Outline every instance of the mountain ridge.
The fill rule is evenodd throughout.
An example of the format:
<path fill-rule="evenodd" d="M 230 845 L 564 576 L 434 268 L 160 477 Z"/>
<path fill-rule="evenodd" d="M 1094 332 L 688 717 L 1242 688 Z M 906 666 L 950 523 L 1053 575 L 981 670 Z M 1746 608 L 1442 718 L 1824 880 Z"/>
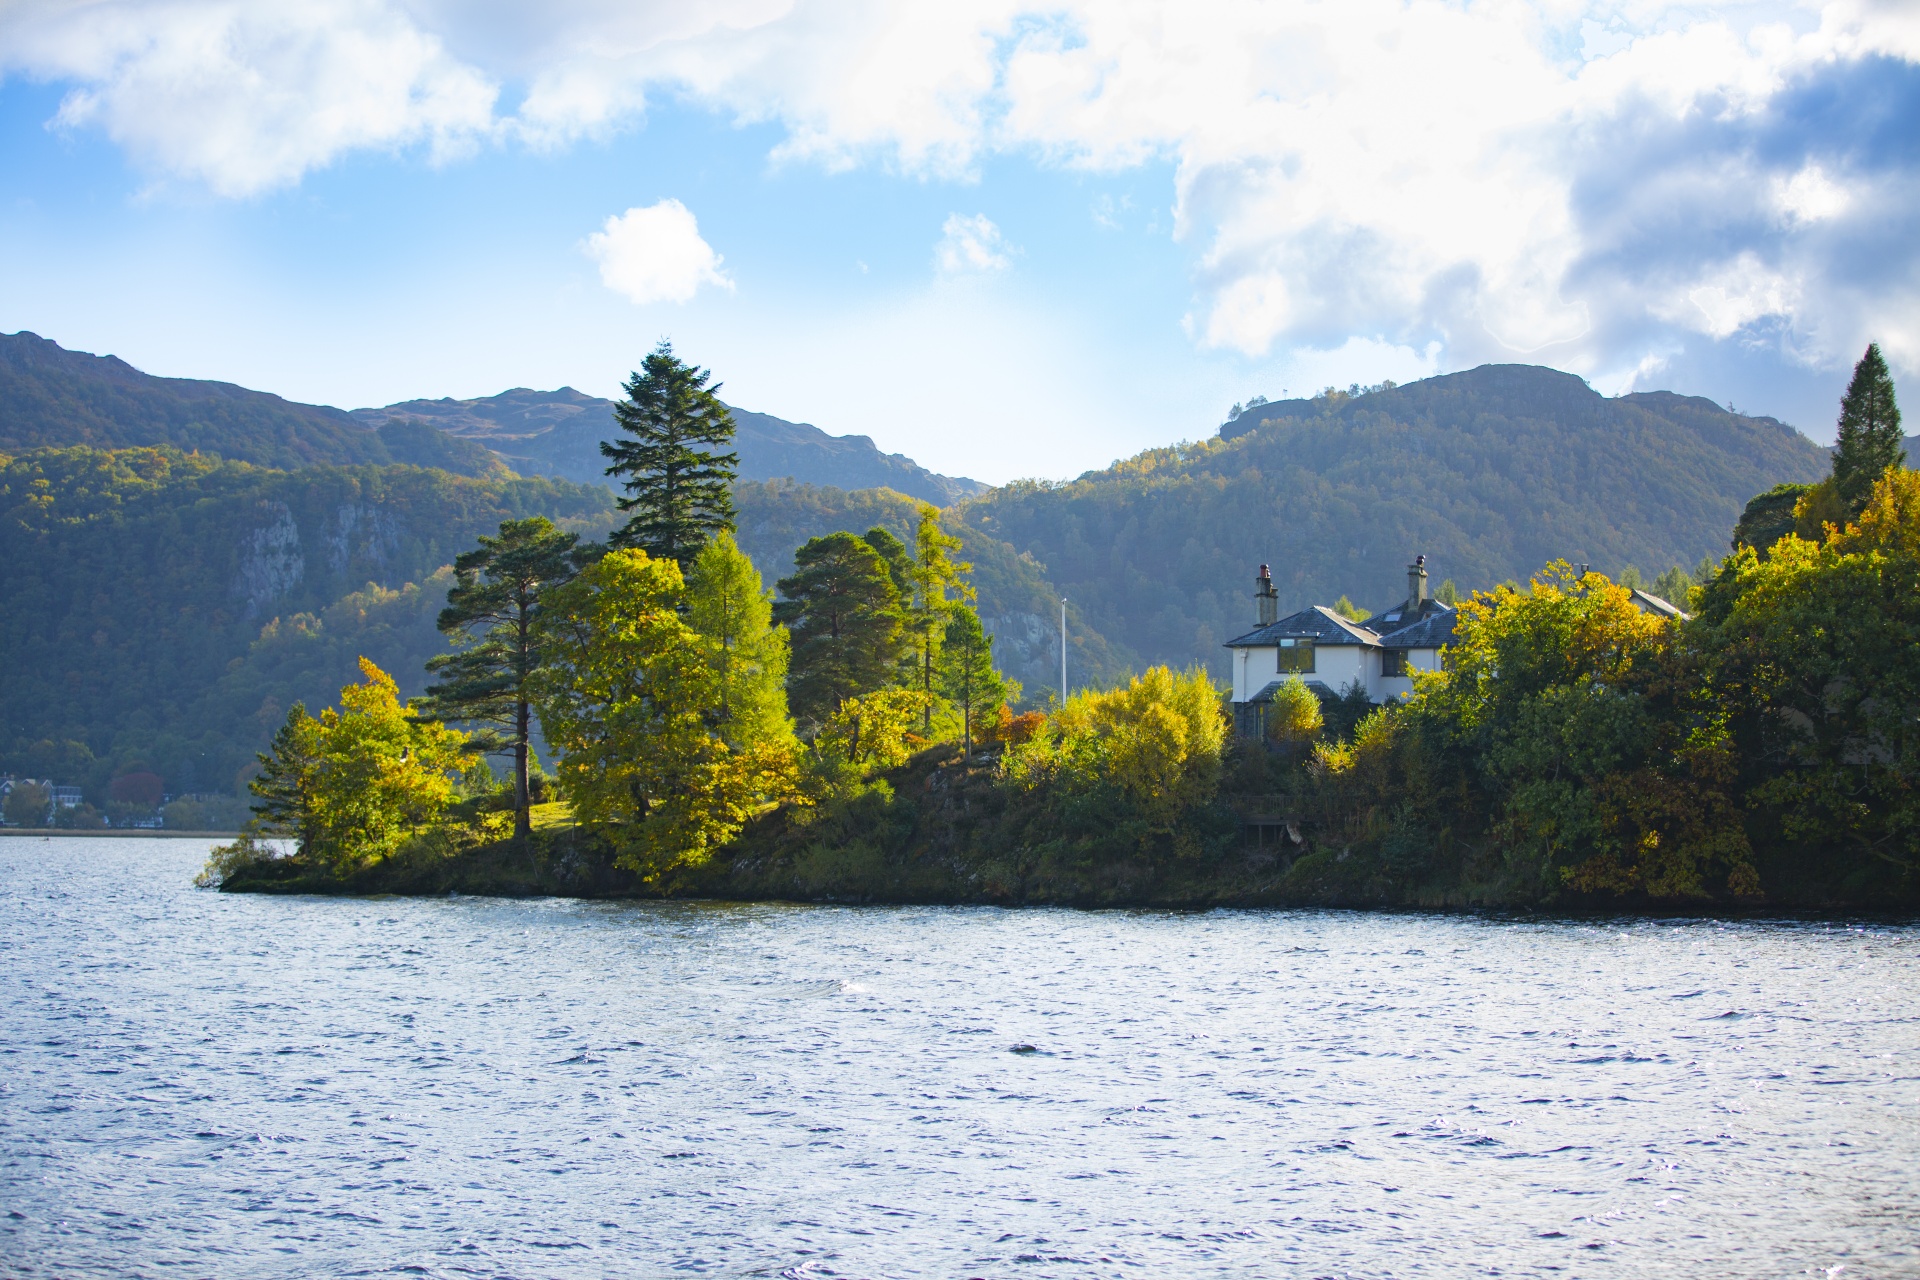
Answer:
<path fill-rule="evenodd" d="M 424 399 L 350 411 L 356 421 L 375 427 L 397 419 L 414 418 L 427 421 L 451 435 L 485 445 L 521 473 L 551 475 L 581 483 L 605 483 L 605 459 L 598 450 L 599 441 L 613 438 L 613 402 L 564 386 L 548 393 L 519 386 L 489 397 Z M 815 426 L 729 405 L 737 427 L 733 448 L 739 458 L 739 479 L 760 482 L 789 479 L 802 484 L 829 485 L 848 490 L 885 487 L 943 507 L 986 490 L 979 481 L 933 473 L 904 455 L 885 453 L 865 435 L 834 436 Z"/>
<path fill-rule="evenodd" d="M 116 356 L 73 351 L 29 331 L 0 336 L 0 454 L 77 445 L 109 449 L 167 446 L 272 468 L 408 464 L 479 477 L 503 468 L 587 484 L 607 484 L 598 443 L 613 436 L 612 403 L 568 388 L 544 393 L 522 388 L 472 400 L 419 400 L 355 411 L 306 404 L 231 383 L 148 374 Z M 742 481 L 787 480 L 852 489 L 886 486 L 942 507 L 986 489 L 978 481 L 937 475 L 902 455 L 883 453 L 868 436 L 832 436 L 820 428 L 735 408 Z"/>

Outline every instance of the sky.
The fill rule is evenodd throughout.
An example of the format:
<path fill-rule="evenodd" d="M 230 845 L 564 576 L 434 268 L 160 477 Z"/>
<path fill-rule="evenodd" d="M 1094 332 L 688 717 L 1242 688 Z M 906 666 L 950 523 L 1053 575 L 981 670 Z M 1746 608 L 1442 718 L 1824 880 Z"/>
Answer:
<path fill-rule="evenodd" d="M 856 0 L 8 0 L 0 6 L 0 331 L 26 330 L 166 376 L 215 378 L 340 408 L 563 385 L 610 397 L 658 340 L 713 372 L 731 404 L 874 439 L 939 471 L 987 480 L 1070 476 L 1152 446 L 1211 435 L 1233 403 L 1515 361 L 1577 372 L 1604 394 L 1666 388 L 1782 419 L 1827 441 L 1851 364 L 1878 340 L 1900 381 L 1920 372 L 1920 4 L 1358 0 L 944 0 L 938 4 Z"/>

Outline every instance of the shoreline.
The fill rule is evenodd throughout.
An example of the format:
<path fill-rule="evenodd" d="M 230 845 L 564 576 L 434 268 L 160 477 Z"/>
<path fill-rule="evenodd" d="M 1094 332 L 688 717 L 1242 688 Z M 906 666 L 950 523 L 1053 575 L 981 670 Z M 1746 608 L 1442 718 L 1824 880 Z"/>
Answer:
<path fill-rule="evenodd" d="M 0 837 L 39 838 L 131 838 L 231 840 L 238 838 L 239 832 L 201 832 L 169 831 L 157 829 L 103 829 L 93 830 L 0 828 Z"/>

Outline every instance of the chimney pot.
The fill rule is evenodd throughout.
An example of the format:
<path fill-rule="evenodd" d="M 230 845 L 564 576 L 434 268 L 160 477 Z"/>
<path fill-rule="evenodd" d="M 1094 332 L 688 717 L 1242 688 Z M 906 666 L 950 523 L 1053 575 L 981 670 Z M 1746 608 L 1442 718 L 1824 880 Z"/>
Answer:
<path fill-rule="evenodd" d="M 1277 620 L 1277 593 L 1272 580 L 1269 565 L 1262 564 L 1256 579 L 1255 595 L 1258 609 L 1259 625 L 1263 627 L 1270 625 Z"/>
<path fill-rule="evenodd" d="M 1408 596 L 1406 608 L 1409 612 L 1419 610 L 1428 597 L 1427 592 L 1428 574 L 1425 564 L 1424 554 L 1420 554 L 1408 568 Z"/>

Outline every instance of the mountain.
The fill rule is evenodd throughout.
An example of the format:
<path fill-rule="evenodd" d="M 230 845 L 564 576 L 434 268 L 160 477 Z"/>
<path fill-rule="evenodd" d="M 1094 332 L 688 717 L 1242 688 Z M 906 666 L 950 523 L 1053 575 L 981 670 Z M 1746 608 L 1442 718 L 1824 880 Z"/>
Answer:
<path fill-rule="evenodd" d="M 388 669 L 410 694 L 425 684 L 422 662 L 445 646 L 433 625 L 451 579 L 441 568 L 504 520 L 542 513 L 593 538 L 603 535 L 616 515 L 607 489 L 505 473 L 473 479 L 409 466 L 271 470 L 169 447 L 112 451 L 80 447 L 31 451 L 0 465 L 0 748 L 0 769 L 95 786 L 135 764 L 163 774 L 170 792 L 229 791 L 296 698 L 316 708 L 332 703 L 364 653 Z"/>
<path fill-rule="evenodd" d="M 522 474 L 554 475 L 581 483 L 606 483 L 604 458 L 597 447 L 614 433 L 613 403 L 564 387 L 551 393 L 517 388 L 489 397 L 467 400 L 417 400 L 353 411 L 352 417 L 371 428 L 402 420 L 424 421 L 459 439 L 484 445 Z M 978 481 L 937 475 L 902 455 L 881 452 L 869 436 L 832 436 L 816 427 L 730 406 L 737 428 L 734 448 L 739 458 L 739 478 L 749 481 L 791 480 L 804 484 L 853 490 L 884 487 L 943 507 L 986 490 Z"/>
<path fill-rule="evenodd" d="M 406 420 L 383 423 L 372 429 L 337 409 L 302 404 L 221 382 L 151 376 L 114 357 L 70 351 L 33 333 L 0 334 L 0 453 L 19 453 L 33 448 L 84 445 L 107 449 L 141 446 L 169 446 L 282 469 L 319 465 L 413 464 L 477 477 L 500 467 L 487 449 Z"/>
<path fill-rule="evenodd" d="M 1201 443 L 1152 450 L 1065 484 L 1024 482 L 998 489 L 960 507 L 959 522 L 1027 553 L 1112 645 L 1145 661 L 1224 663 L 1220 644 L 1253 624 L 1252 581 L 1259 564 L 1271 564 L 1283 612 L 1346 595 L 1375 610 L 1404 597 L 1405 565 L 1424 552 L 1435 584 L 1451 578 L 1462 591 L 1526 576 L 1554 557 L 1587 563 L 1612 574 L 1632 565 L 1649 574 L 1723 554 L 1745 500 L 1783 480 L 1817 480 L 1829 470 L 1827 451 L 1777 420 L 1733 414 L 1709 401 L 1660 392 L 1605 398 L 1572 375 L 1534 366 L 1485 366 L 1389 389 L 1262 404 Z"/>

